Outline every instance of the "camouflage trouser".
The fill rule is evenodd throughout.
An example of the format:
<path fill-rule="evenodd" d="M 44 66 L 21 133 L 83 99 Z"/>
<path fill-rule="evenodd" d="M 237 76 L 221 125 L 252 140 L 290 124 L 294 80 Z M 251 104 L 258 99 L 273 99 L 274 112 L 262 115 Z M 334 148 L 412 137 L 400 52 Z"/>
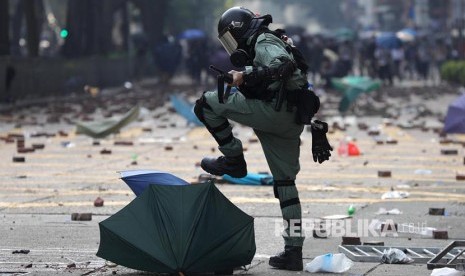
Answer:
<path fill-rule="evenodd" d="M 228 119 L 252 128 L 260 141 L 269 167 L 274 179 L 275 195 L 280 202 L 283 220 L 288 221 L 301 220 L 301 207 L 294 181 L 300 169 L 299 159 L 300 151 L 300 135 L 303 130 L 303 126 L 295 123 L 295 111 L 287 112 L 285 101 L 279 113 L 274 110 L 274 102 L 266 102 L 255 99 L 246 99 L 241 93 L 232 93 L 224 104 L 219 103 L 216 90 L 215 92 L 207 92 L 196 102 L 197 116 L 200 108 L 202 120 L 219 145 L 219 150 L 226 156 L 237 156 L 243 154 L 243 149 L 241 141 L 232 135 L 232 129 L 229 123 Z M 284 235 L 285 245 L 302 246 L 304 239 L 303 235 L 289 237 L 289 228 Z"/>

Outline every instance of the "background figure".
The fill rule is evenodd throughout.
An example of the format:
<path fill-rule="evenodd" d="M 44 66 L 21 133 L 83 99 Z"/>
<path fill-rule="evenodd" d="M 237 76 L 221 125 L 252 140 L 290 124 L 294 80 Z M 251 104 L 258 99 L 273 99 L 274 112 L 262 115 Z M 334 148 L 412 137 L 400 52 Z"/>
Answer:
<path fill-rule="evenodd" d="M 148 40 L 145 34 L 143 33 L 134 34 L 132 38 L 135 52 L 135 66 L 134 71 L 135 77 L 136 79 L 140 79 L 144 77 L 147 73 L 148 69 L 147 59 L 147 55 L 149 50 L 149 45 Z"/>
<path fill-rule="evenodd" d="M 316 83 L 316 77 L 321 77 L 320 71 L 324 56 L 324 49 L 323 44 L 320 38 L 316 37 L 315 37 L 311 40 L 311 44 L 309 48 L 308 58 L 309 64 L 309 70 L 312 74 L 312 79 L 313 83 Z"/>
<path fill-rule="evenodd" d="M 380 47 L 376 50 L 375 54 L 377 61 L 378 76 L 384 84 L 392 85 L 393 83 L 391 67 L 391 54 L 388 48 Z"/>
<path fill-rule="evenodd" d="M 351 71 L 352 69 L 353 59 L 353 55 L 354 55 L 351 43 L 348 41 L 343 41 L 343 42 L 339 47 L 339 57 L 341 62 L 340 63 L 341 69 L 340 69 L 343 75 L 344 76 L 348 75 Z"/>
<path fill-rule="evenodd" d="M 405 58 L 403 46 L 399 46 L 397 47 L 392 49 L 391 51 L 392 61 L 393 75 L 397 77 L 400 82 L 403 78 L 402 65 Z"/>
<path fill-rule="evenodd" d="M 208 66 L 207 62 L 208 60 L 207 55 L 208 51 L 207 46 L 207 42 L 206 38 L 198 38 L 196 39 L 188 40 L 188 44 L 186 64 L 188 71 L 189 76 L 192 78 L 193 82 L 198 84 L 202 84 L 202 73 Z"/>
<path fill-rule="evenodd" d="M 154 62 L 157 68 L 160 75 L 160 81 L 162 85 L 167 84 L 174 74 L 180 63 L 182 58 L 182 48 L 178 41 L 171 36 L 165 36 L 165 40 L 155 47 L 153 52 Z"/>
<path fill-rule="evenodd" d="M 405 54 L 405 71 L 408 75 L 408 78 L 412 80 L 416 78 L 417 77 L 416 68 L 417 47 L 416 43 L 412 42 L 410 42 L 406 44 L 404 56 Z"/>
<path fill-rule="evenodd" d="M 422 80 L 427 81 L 429 77 L 429 64 L 431 56 L 428 46 L 426 42 L 427 41 L 421 41 L 418 48 L 416 58 L 416 65 L 417 71 Z"/>

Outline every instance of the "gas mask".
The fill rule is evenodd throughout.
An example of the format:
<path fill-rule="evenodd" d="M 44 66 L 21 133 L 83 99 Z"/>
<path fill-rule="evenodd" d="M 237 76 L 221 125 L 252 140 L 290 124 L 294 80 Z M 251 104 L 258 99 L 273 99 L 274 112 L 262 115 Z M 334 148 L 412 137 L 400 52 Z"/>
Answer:
<path fill-rule="evenodd" d="M 252 60 L 250 56 L 247 51 L 239 47 L 239 42 L 233 37 L 228 28 L 226 28 L 223 32 L 219 34 L 218 38 L 220 42 L 224 48 L 230 56 L 230 60 L 233 66 L 238 67 L 243 67 L 251 64 Z M 234 21 L 231 25 L 233 26 Z"/>

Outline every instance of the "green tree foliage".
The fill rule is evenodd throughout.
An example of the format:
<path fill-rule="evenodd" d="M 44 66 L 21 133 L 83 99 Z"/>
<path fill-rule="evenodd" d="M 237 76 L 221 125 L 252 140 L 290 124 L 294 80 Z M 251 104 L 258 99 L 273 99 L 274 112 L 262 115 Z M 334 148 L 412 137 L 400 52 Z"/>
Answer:
<path fill-rule="evenodd" d="M 465 85 L 465 61 L 450 61 L 443 64 L 440 70 L 441 76 L 441 78 L 451 83 L 456 84 Z"/>

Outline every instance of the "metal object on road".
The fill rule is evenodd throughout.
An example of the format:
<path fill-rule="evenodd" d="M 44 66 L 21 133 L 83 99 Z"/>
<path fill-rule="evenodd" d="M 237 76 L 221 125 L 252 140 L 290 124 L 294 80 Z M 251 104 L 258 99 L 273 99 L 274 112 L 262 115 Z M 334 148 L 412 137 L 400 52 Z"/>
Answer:
<path fill-rule="evenodd" d="M 447 246 L 427 262 L 427 268 L 431 270 L 437 268 L 445 267 L 454 268 L 460 268 L 463 270 L 465 267 L 465 255 L 463 254 L 465 251 L 465 240 L 461 240 L 457 241 L 454 241 Z"/>
<path fill-rule="evenodd" d="M 360 262 L 380 262 L 383 255 L 384 250 L 387 250 L 391 248 L 396 248 L 403 251 L 406 255 L 414 260 L 414 263 L 427 263 L 431 258 L 436 256 L 441 250 L 440 248 L 430 247 L 414 247 L 392 246 L 385 246 L 345 245 L 339 245 L 338 250 L 339 252 L 344 254 L 353 261 Z"/>

